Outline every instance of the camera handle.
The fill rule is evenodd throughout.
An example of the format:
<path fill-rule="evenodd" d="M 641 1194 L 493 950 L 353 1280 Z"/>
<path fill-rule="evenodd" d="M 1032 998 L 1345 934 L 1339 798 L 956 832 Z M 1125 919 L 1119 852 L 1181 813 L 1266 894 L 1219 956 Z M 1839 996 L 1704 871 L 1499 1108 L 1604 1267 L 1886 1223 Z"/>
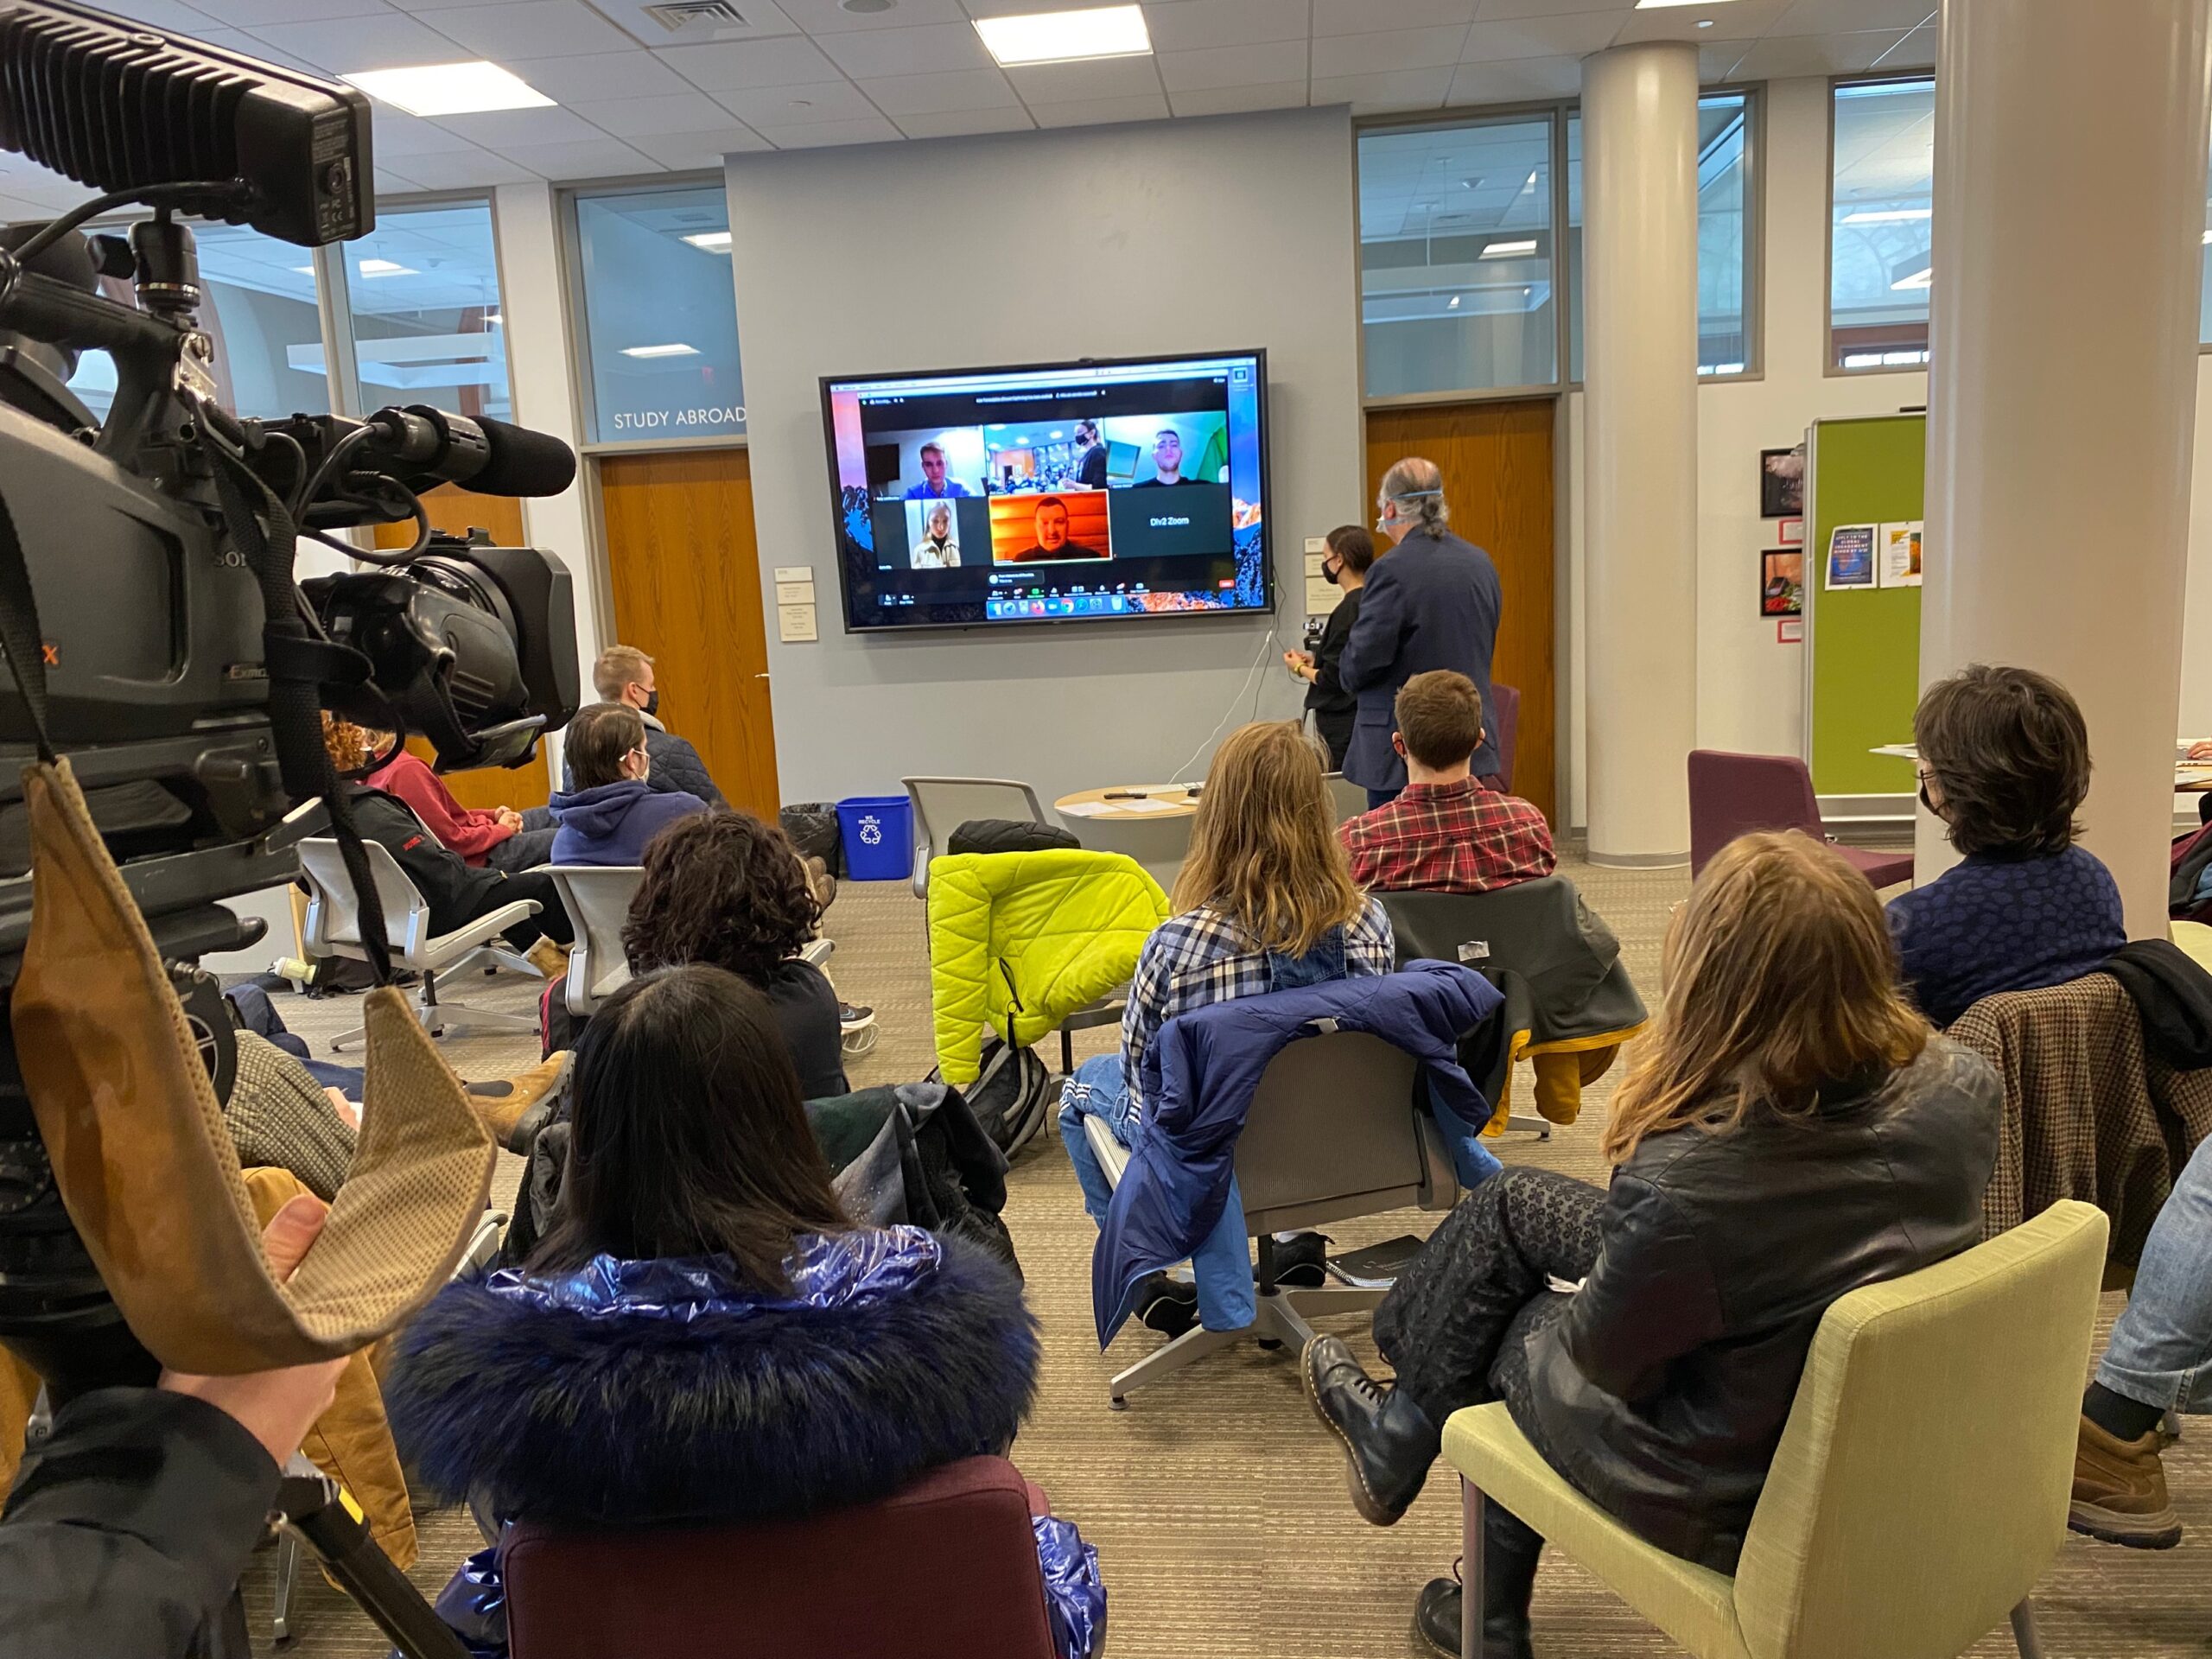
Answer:
<path fill-rule="evenodd" d="M 406 1659 L 468 1659 L 466 1648 L 341 1501 L 338 1484 L 296 1455 L 281 1483 L 272 1517 L 289 1535 L 300 1540 Z"/>

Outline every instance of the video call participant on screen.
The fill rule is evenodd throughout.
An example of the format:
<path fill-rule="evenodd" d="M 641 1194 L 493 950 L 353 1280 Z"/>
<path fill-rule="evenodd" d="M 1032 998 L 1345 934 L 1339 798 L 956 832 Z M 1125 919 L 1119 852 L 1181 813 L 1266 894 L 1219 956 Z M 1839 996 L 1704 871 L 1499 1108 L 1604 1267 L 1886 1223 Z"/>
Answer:
<path fill-rule="evenodd" d="M 957 480 L 948 480 L 946 454 L 942 447 L 932 442 L 921 446 L 918 455 L 925 482 L 908 488 L 905 498 L 910 499 L 966 498 L 972 493 Z"/>
<path fill-rule="evenodd" d="M 1039 500 L 1035 510 L 1035 544 L 1014 555 L 1010 562 L 1018 563 L 1070 560 L 1109 557 L 1108 552 L 1069 541 L 1069 515 L 1065 503 L 1058 497 L 1047 496 Z"/>
<path fill-rule="evenodd" d="M 910 568 L 917 569 L 950 569 L 960 566 L 960 548 L 953 532 L 951 509 L 939 505 L 929 512 L 925 537 L 910 550 Z"/>
<path fill-rule="evenodd" d="M 1101 440 L 1098 428 L 1095 421 L 1086 419 L 1077 422 L 1075 431 L 1077 444 L 1084 446 L 1077 470 L 1076 481 L 1086 488 L 1103 489 L 1108 486 L 1108 453 Z"/>
<path fill-rule="evenodd" d="M 1185 478 L 1181 475 L 1183 448 L 1179 434 L 1173 428 L 1160 429 L 1156 436 L 1153 451 L 1155 476 L 1141 481 L 1136 487 L 1200 483 L 1204 480 Z"/>

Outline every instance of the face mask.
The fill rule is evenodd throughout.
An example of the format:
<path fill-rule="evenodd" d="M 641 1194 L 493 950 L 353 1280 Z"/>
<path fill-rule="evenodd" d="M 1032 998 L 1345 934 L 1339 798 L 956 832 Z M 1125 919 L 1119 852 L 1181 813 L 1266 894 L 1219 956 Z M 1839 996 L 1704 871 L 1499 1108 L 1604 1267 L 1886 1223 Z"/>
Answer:
<path fill-rule="evenodd" d="M 1930 798 L 1926 786 L 1923 783 L 1917 791 L 1919 802 L 1929 813 L 1941 818 L 1942 814 Z"/>
<path fill-rule="evenodd" d="M 658 702 L 657 689 L 649 693 L 642 711 L 647 716 L 657 715 Z"/>
<path fill-rule="evenodd" d="M 1332 565 L 1325 561 L 1322 567 L 1322 575 L 1324 579 L 1330 586 L 1338 586 L 1343 568 L 1341 564 Z"/>

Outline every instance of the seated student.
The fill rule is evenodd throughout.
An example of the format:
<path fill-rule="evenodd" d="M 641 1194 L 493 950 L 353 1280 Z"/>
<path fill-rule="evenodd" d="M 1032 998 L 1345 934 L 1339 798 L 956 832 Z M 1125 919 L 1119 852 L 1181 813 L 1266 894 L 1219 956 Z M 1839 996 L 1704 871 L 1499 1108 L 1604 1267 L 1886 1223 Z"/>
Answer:
<path fill-rule="evenodd" d="M 2088 790 L 2090 760 L 2085 722 L 2071 695 L 2048 677 L 2024 669 L 1974 665 L 1927 690 L 1914 716 L 1922 800 L 1941 820 L 1963 861 L 1936 880 L 1891 900 L 1887 915 L 1900 952 L 1904 984 L 1938 1028 L 1951 1025 L 1972 1003 L 1995 993 L 2049 988 L 2094 970 L 2127 940 L 2114 879 L 2095 855 L 2075 844 L 2075 815 Z"/>
<path fill-rule="evenodd" d="M 736 974 L 766 995 L 798 1072 L 805 1100 L 846 1094 L 850 1088 L 842 1066 L 838 998 L 825 975 L 797 955 L 813 937 L 821 912 L 802 863 L 783 830 L 741 811 L 723 810 L 683 817 L 656 837 L 645 853 L 643 883 L 632 903 L 622 936 L 626 957 L 636 972 L 694 963 L 712 964 Z"/>
<path fill-rule="evenodd" d="M 556 828 L 550 861 L 556 865 L 631 866 L 642 863 L 645 846 L 659 830 L 679 819 L 707 810 L 707 803 L 690 793 L 656 791 L 649 785 L 650 764 L 644 721 L 635 710 L 623 704 L 601 703 L 582 709 L 565 729 L 563 751 L 568 764 L 569 790 L 553 796 L 550 808 Z"/>
<path fill-rule="evenodd" d="M 393 734 L 362 728 L 372 755 L 392 750 L 391 759 L 361 781 L 404 802 L 442 844 L 473 867 L 517 872 L 547 862 L 554 838 L 553 826 L 543 808 L 520 813 L 504 806 L 491 810 L 463 808 L 429 764 L 395 743 Z"/>
<path fill-rule="evenodd" d="M 1134 976 L 1122 1023 L 1121 1052 L 1085 1060 L 1065 1084 L 1058 1125 L 1092 1219 L 1103 1222 L 1112 1191 L 1085 1136 L 1083 1118 L 1099 1116 L 1123 1145 L 1130 1144 L 1144 1112 L 1139 1082 L 1141 1056 L 1164 1023 L 1181 1013 L 1217 1002 L 1352 976 L 1388 975 L 1394 969 L 1392 931 L 1380 905 L 1353 887 L 1337 836 L 1319 755 L 1295 721 L 1249 723 L 1231 734 L 1215 753 L 1193 824 L 1190 849 L 1171 899 L 1178 912 L 1147 938 Z M 1225 1215 L 1192 1259 L 1197 1290 L 1158 1274 L 1141 1293 L 1133 1310 L 1146 1325 L 1173 1336 L 1189 1329 L 1206 1310 L 1249 1305 L 1252 1266 L 1242 1216 Z M 1277 1255 L 1280 1281 L 1318 1284 L 1325 1269 L 1321 1237 L 1302 1233 Z"/>
<path fill-rule="evenodd" d="M 400 1333 L 387 1395 L 396 1436 L 412 1465 L 442 1494 L 469 1497 L 502 1525 L 522 1518 L 581 1530 L 762 1522 L 880 1500 L 942 1465 L 1008 1449 L 1033 1398 L 1040 1342 L 1013 1272 L 975 1243 L 907 1226 L 857 1230 L 839 1208 L 769 1002 L 732 973 L 695 964 L 632 980 L 599 1009 L 576 1055 L 567 1178 L 552 1226 L 522 1267 L 449 1285 Z M 1094 1554 L 1064 1521 L 1034 1521 L 1047 1573 L 1048 1608 L 1066 1659 L 1093 1652 L 1106 1611 Z M 439 1604 L 480 1655 L 506 1650 L 497 1547 L 471 1558 Z"/>
<path fill-rule="evenodd" d="M 1317 1338 L 1303 1357 L 1310 1400 L 1346 1450 L 1353 1503 L 1375 1524 L 1395 1522 L 1421 1490 L 1451 1412 L 1503 1398 L 1520 1428 L 1564 1478 L 1649 1543 L 1719 1573 L 1732 1573 L 1817 1326 L 1829 1304 L 1850 1290 L 1916 1270 L 1974 1244 L 1998 1144 L 2002 1090 L 1987 1063 L 1931 1033 L 1897 988 L 1895 955 L 1872 888 L 1832 849 L 1795 832 L 1750 834 L 1726 847 L 1705 870 L 1668 932 L 1668 1007 L 1618 1092 L 1603 1147 L 1615 1171 L 1605 1189 L 1534 1167 L 1509 1168 L 1462 1200 L 1395 1284 L 1373 1320 L 1377 1346 L 1395 1368 L 1395 1385 L 1374 1382 L 1337 1338 Z M 1487 1509 L 1483 1659 L 1529 1659 L 1529 1604 L 1541 1539 L 1493 1501 Z M 1459 1653 L 1460 1587 L 1440 1579 L 1421 1592 L 1416 1626 L 1439 1652 Z"/>
<path fill-rule="evenodd" d="M 504 929 L 503 937 L 518 950 L 529 950 L 545 938 L 564 945 L 573 943 L 573 931 L 564 906 L 550 877 L 541 869 L 510 873 L 470 866 L 432 836 L 406 804 L 395 796 L 361 783 L 346 782 L 340 785 L 362 837 L 385 845 L 427 902 L 433 932 L 446 933 L 513 901 L 531 899 L 540 906 L 537 914 Z M 364 728 L 324 714 L 325 745 L 341 779 L 378 753 Z M 552 973 L 556 964 L 549 958 L 539 964 Z"/>
<path fill-rule="evenodd" d="M 2140 1548 L 2168 1549 L 2180 1542 L 2183 1529 L 2169 1496 L 2161 1459 L 2161 1421 L 2168 1409 L 2195 1414 L 2212 1409 L 2212 1139 L 2201 1141 L 2155 1219 L 2143 1247 L 2138 1273 L 2083 1402 L 2069 1513 L 2071 1529 L 2104 1541 Z"/>
<path fill-rule="evenodd" d="M 1481 695 L 1470 677 L 1441 669 L 1412 676 L 1396 695 L 1392 747 L 1404 760 L 1408 781 L 1403 791 L 1389 803 L 1345 822 L 1340 828 L 1355 882 L 1370 891 L 1478 893 L 1553 874 L 1556 861 L 1548 825 L 1541 811 L 1526 800 L 1495 791 L 1471 773 L 1471 758 L 1484 740 Z"/>

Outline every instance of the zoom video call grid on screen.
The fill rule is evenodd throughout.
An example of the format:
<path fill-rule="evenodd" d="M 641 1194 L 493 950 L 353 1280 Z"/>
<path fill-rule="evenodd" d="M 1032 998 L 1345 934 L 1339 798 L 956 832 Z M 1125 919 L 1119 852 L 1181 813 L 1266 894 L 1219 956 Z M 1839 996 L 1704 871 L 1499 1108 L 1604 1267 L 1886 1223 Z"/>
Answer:
<path fill-rule="evenodd" d="M 1266 608 L 1270 605 L 1263 522 L 1264 357 L 1257 353 L 825 382 L 849 627 L 940 626 Z"/>

